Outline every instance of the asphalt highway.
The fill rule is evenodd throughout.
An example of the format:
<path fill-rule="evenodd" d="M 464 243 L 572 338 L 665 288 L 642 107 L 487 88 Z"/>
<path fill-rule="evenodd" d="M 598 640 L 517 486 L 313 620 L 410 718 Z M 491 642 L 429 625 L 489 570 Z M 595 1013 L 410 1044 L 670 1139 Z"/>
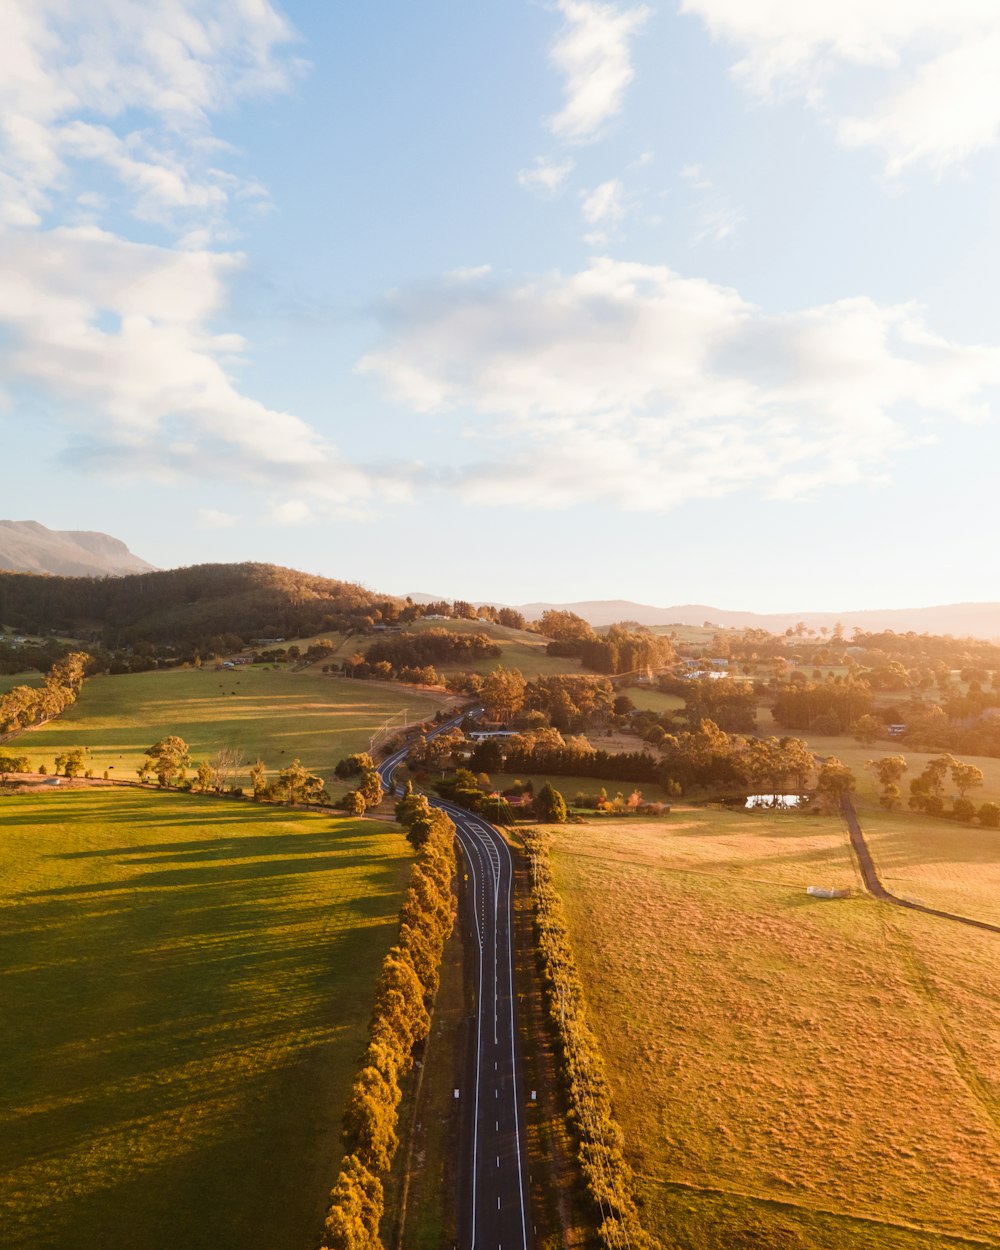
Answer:
<path fill-rule="evenodd" d="M 489 823 L 455 805 L 428 795 L 431 805 L 445 810 L 455 825 L 467 870 L 466 897 L 461 916 L 470 930 L 465 950 L 473 952 L 473 973 L 477 987 L 476 1017 L 470 1033 L 465 1088 L 458 1089 L 461 1104 L 460 1217 L 460 1245 L 471 1250 L 528 1250 L 532 1242 L 523 1112 L 525 1090 L 518 1065 L 516 998 L 513 987 L 512 916 L 513 860 L 504 838 Z M 393 774 L 406 755 L 405 749 L 378 765 L 386 791 L 394 791 Z M 458 722 L 453 720 L 440 727 L 438 733 Z"/>

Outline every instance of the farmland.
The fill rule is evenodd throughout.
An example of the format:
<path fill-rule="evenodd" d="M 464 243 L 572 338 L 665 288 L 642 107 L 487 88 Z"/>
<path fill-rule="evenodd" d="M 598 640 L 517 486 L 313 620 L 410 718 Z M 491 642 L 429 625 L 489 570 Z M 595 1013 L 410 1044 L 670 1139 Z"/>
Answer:
<path fill-rule="evenodd" d="M 913 1250 L 947 1246 L 964 1237 L 1000 1242 L 1000 947 L 995 936 L 878 904 L 864 895 L 831 902 L 807 897 L 806 885 L 857 886 L 857 876 L 841 823 L 835 819 L 683 809 L 664 821 L 605 821 L 553 828 L 553 870 L 566 906 L 573 941 L 649 1223 L 669 1247 L 770 1245 L 823 1250 Z M 928 849 L 914 842 L 910 858 L 917 861 Z"/>
<path fill-rule="evenodd" d="M 89 750 L 88 763 L 98 777 L 108 768 L 112 778 L 134 779 L 145 750 L 162 736 L 176 733 L 188 743 L 195 759 L 204 759 L 224 745 L 237 746 L 250 763 L 260 754 L 272 772 L 298 756 L 307 768 L 331 779 L 333 765 L 344 755 L 369 748 L 369 739 L 391 719 L 399 726 L 404 708 L 410 721 L 432 716 L 443 703 L 402 687 L 351 681 L 258 666 L 233 670 L 187 669 L 88 679 L 76 704 L 57 720 L 17 739 L 17 746 L 36 764 L 43 760 L 51 770 L 54 755 L 79 746 Z"/>
<path fill-rule="evenodd" d="M 0 674 L 0 696 L 18 686 L 24 686 L 37 687 L 41 685 L 44 679 L 41 673 L 33 671 L 14 675 Z"/>
<path fill-rule="evenodd" d="M 868 810 L 861 817 L 866 838 L 882 882 L 893 893 L 935 908 L 1000 925 L 1000 831 L 910 812 L 903 813 Z"/>
<path fill-rule="evenodd" d="M 0 1218 L 6 1250 L 72 1245 L 84 1250 L 130 1245 L 149 1250 L 296 1250 L 314 1243 L 339 1157 L 339 1116 L 364 1038 L 377 969 L 393 938 L 409 860 L 408 846 L 396 827 L 168 794 L 88 789 L 0 799 L 4 841 L 0 889 L 3 1109 L 0 1113 Z"/>

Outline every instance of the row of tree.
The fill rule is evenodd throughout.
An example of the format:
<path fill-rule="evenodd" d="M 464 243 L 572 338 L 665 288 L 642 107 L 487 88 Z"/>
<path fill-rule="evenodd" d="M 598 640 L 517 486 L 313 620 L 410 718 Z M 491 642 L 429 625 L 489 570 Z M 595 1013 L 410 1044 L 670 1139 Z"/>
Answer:
<path fill-rule="evenodd" d="M 430 1023 L 429 1009 L 437 989 L 443 947 L 453 924 L 454 825 L 443 812 L 431 809 L 424 798 L 410 794 L 399 805 L 396 812 L 419 852 L 401 911 L 398 939 L 385 958 L 377 985 L 368 1043 L 344 1111 L 343 1143 L 347 1152 L 330 1197 L 322 1245 L 324 1250 L 382 1250 L 379 1228 L 384 1208 L 382 1176 L 387 1172 L 398 1145 L 397 1126 L 402 1080 L 413 1064 L 414 1050 L 428 1035 Z"/>
<path fill-rule="evenodd" d="M 478 631 L 461 632 L 442 628 L 433 628 L 421 633 L 403 633 L 379 638 L 366 649 L 364 657 L 371 665 L 385 660 L 395 669 L 423 666 L 429 664 L 496 658 L 501 655 L 501 649 L 486 633 Z"/>
<path fill-rule="evenodd" d="M 8 733 L 36 725 L 52 718 L 74 703 L 82 687 L 91 657 L 83 652 L 72 652 L 53 664 L 40 687 L 18 686 L 0 696 L 0 733 Z"/>
<path fill-rule="evenodd" d="M 563 1059 L 560 1069 L 572 1114 L 566 1120 L 577 1139 L 579 1159 L 590 1198 L 600 1244 L 610 1250 L 627 1245 L 639 1250 L 653 1250 L 658 1244 L 641 1225 L 636 1200 L 633 1174 L 624 1157 L 622 1133 L 613 1113 L 611 1095 L 598 1043 L 588 1024 L 582 983 L 577 971 L 561 903 L 552 880 L 547 849 L 541 834 L 528 830 L 524 838 L 531 871 L 537 945 L 551 1025 L 558 1038 Z"/>

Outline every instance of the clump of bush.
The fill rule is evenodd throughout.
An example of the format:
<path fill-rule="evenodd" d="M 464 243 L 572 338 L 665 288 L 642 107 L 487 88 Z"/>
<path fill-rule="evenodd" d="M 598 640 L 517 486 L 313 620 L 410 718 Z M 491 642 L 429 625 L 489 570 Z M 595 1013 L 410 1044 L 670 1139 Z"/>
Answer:
<path fill-rule="evenodd" d="M 524 837 L 530 865 L 538 947 L 551 1023 L 559 1039 L 564 1058 L 562 1073 L 571 1110 L 569 1120 L 577 1139 L 579 1160 L 593 1204 L 600 1244 L 610 1250 L 626 1244 L 644 1250 L 656 1250 L 659 1244 L 641 1225 L 636 1204 L 632 1171 L 624 1158 L 622 1133 L 612 1111 L 610 1090 L 597 1041 L 588 1024 L 582 984 L 576 969 L 561 902 L 552 881 L 546 842 L 538 831 L 528 830 Z"/>
<path fill-rule="evenodd" d="M 347 1153 L 331 1194 L 321 1250 L 383 1250 L 378 1229 L 385 1209 L 381 1175 L 388 1170 L 399 1142 L 396 1132 L 402 1080 L 413 1063 L 414 1048 L 427 1037 L 430 1026 L 429 1007 L 437 990 L 443 947 L 454 922 L 452 879 L 455 867 L 453 843 L 455 827 L 442 811 L 430 809 L 424 801 L 398 805 L 398 820 L 411 832 L 418 829 L 419 856 L 411 869 L 410 885 L 401 908 L 399 935 L 382 964 L 369 1031 L 369 1042 L 347 1101 L 342 1138 Z"/>

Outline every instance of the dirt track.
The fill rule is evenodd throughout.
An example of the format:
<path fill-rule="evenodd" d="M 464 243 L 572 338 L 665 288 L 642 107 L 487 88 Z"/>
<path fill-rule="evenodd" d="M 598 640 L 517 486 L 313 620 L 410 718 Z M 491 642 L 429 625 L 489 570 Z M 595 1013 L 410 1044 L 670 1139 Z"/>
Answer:
<path fill-rule="evenodd" d="M 857 857 L 865 887 L 872 896 L 893 905 L 934 916 L 979 929 L 1000 934 L 1000 926 L 947 912 L 897 897 L 886 889 L 879 878 L 869 849 L 859 822 L 852 798 L 845 794 L 842 800 L 842 811 L 848 826 L 852 845 Z"/>

